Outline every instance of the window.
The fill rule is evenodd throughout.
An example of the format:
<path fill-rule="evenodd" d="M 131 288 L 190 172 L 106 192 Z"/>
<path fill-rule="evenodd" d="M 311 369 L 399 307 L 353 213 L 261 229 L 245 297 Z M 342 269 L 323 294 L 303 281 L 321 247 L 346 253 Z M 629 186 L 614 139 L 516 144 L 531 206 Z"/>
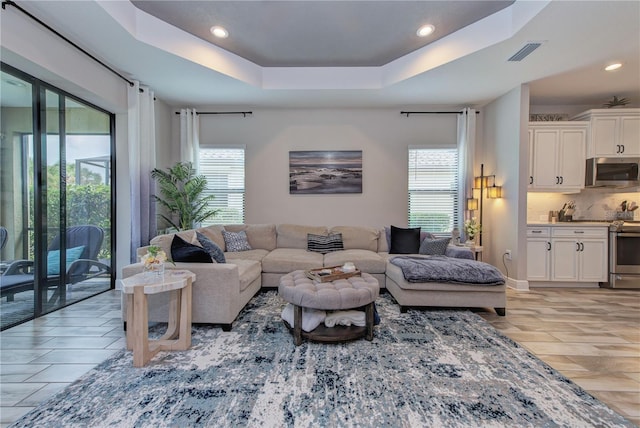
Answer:
<path fill-rule="evenodd" d="M 410 148 L 408 166 L 408 214 L 410 227 L 421 227 L 423 231 L 427 231 L 437 235 L 449 235 L 453 228 L 458 226 L 457 222 L 458 202 L 458 152 L 457 148 L 440 149 Z"/>
<path fill-rule="evenodd" d="M 208 187 L 205 195 L 214 194 L 215 198 L 211 204 L 212 208 L 219 210 L 217 215 L 204 222 L 203 226 L 215 224 L 244 224 L 245 180 L 245 148 L 222 148 L 204 147 L 199 150 L 199 173 L 207 177 Z"/>

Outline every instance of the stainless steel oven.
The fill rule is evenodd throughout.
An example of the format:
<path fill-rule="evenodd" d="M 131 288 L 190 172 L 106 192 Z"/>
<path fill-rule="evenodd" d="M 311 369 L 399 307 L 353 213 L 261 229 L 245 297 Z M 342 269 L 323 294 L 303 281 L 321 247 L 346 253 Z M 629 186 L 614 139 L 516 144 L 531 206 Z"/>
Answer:
<path fill-rule="evenodd" d="M 640 223 L 615 222 L 610 226 L 609 247 L 609 267 L 610 269 L 608 286 L 612 288 L 640 288 Z"/>

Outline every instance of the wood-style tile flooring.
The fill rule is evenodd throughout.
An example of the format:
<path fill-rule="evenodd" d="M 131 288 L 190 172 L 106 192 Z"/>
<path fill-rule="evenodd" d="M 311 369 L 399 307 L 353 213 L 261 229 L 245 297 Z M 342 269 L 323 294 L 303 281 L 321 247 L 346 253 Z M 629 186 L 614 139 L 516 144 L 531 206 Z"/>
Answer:
<path fill-rule="evenodd" d="M 596 289 L 534 289 L 527 292 L 508 291 L 507 317 L 500 317 L 491 312 L 477 312 L 494 326 L 636 424 L 640 424 L 640 291 Z M 120 310 L 120 296 L 118 291 L 110 291 L 51 314 L 0 333 L 0 426 L 5 427 L 125 346 Z"/>
<path fill-rule="evenodd" d="M 534 288 L 527 292 L 508 290 L 507 317 L 502 317 L 486 312 L 479 313 L 496 328 L 566 376 L 591 394 L 634 423 L 640 426 L 640 290 L 582 289 L 551 288 L 543 289 Z"/>

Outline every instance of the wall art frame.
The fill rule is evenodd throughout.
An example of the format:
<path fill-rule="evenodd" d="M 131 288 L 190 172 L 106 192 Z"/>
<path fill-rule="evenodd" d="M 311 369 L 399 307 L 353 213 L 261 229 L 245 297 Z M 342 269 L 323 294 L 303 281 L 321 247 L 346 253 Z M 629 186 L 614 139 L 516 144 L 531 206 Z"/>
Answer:
<path fill-rule="evenodd" d="M 362 193 L 362 150 L 335 150 L 327 151 L 309 150 L 307 151 L 289 151 L 289 175 L 290 181 L 289 194 L 352 194 Z"/>

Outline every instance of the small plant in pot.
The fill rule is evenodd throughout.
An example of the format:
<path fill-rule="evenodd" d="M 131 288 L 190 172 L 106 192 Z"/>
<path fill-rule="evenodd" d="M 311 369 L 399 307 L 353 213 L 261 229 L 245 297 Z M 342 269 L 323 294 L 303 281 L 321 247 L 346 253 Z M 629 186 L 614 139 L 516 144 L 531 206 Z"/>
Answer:
<path fill-rule="evenodd" d="M 622 107 L 628 104 L 629 104 L 629 100 L 626 98 L 618 98 L 617 96 L 613 96 L 613 98 L 609 101 L 607 103 L 603 104 L 604 107 L 611 108 L 618 107 Z"/>
<path fill-rule="evenodd" d="M 164 212 L 158 215 L 171 227 L 179 231 L 191 229 L 203 221 L 215 216 L 219 210 L 211 209 L 208 204 L 216 197 L 212 195 L 204 195 L 207 185 L 207 181 L 205 175 L 197 175 L 196 171 L 191 162 L 179 162 L 167 170 L 155 168 L 151 173 L 151 177 L 157 182 L 161 196 L 152 195 Z"/>

